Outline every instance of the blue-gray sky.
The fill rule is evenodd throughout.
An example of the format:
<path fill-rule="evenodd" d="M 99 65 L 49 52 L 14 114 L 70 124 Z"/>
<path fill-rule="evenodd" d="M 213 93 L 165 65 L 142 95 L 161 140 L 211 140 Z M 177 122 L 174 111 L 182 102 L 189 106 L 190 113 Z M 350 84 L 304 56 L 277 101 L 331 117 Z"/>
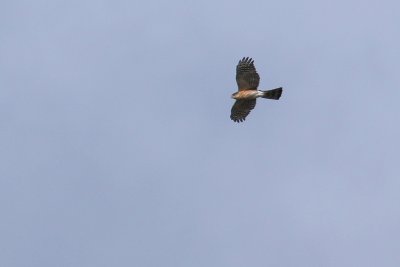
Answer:
<path fill-rule="evenodd" d="M 399 106 L 400 94 L 400 20 L 397 1 L 103 1 L 26 1 L 1 1 L 0 11 L 0 266 L 14 267 L 31 266 L 136 266 L 140 267 L 219 266 L 400 266 L 400 228 Z M 233 101 L 229 95 L 235 91 L 235 66 L 242 56 L 254 57 L 263 89 L 284 86 L 284 93 L 280 101 L 260 101 L 245 123 L 235 124 L 228 118 Z"/>

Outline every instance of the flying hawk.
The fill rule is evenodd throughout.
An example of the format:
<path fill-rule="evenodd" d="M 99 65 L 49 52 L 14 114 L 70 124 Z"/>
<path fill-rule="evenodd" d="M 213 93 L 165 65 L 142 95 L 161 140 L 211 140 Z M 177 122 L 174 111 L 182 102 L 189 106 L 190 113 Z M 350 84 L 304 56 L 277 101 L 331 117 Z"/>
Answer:
<path fill-rule="evenodd" d="M 251 111 L 255 108 L 256 102 L 256 98 L 260 97 L 263 98 L 278 100 L 282 93 L 282 87 L 270 90 L 264 91 L 257 89 L 259 85 L 260 78 L 258 74 L 254 65 L 254 60 L 248 57 L 244 57 L 244 58 L 240 60 L 236 68 L 236 79 L 238 87 L 238 92 L 235 92 L 231 97 L 237 100 L 232 107 L 231 112 L 230 118 L 236 122 L 240 122 L 244 121 Z"/>

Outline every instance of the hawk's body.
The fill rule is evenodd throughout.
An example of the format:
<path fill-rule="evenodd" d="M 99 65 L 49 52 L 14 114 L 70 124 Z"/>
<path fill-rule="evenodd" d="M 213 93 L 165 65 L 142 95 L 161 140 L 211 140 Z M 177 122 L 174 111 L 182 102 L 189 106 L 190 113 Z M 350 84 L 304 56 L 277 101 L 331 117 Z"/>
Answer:
<path fill-rule="evenodd" d="M 257 90 L 259 84 L 260 78 L 255 68 L 253 59 L 247 57 L 240 60 L 237 66 L 236 71 L 236 79 L 238 86 L 238 91 L 231 96 L 236 100 L 231 110 L 231 119 L 236 122 L 240 122 L 244 121 L 250 112 L 255 107 L 256 103 L 256 98 L 260 97 L 265 98 L 278 100 L 282 93 L 282 87 L 271 90 L 265 91 Z"/>
<path fill-rule="evenodd" d="M 235 95 L 235 99 L 256 99 L 260 94 L 261 93 L 257 90 L 251 89 L 247 89 L 245 90 L 240 91 Z"/>

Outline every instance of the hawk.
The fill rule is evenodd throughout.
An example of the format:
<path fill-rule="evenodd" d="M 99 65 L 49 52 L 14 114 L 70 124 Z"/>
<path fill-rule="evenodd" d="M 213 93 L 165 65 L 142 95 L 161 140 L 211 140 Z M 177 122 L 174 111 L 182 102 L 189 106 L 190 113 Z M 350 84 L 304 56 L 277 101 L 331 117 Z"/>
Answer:
<path fill-rule="evenodd" d="M 255 108 L 256 102 L 256 98 L 260 97 L 263 98 L 277 100 L 281 97 L 282 91 L 282 87 L 270 90 L 264 91 L 257 89 L 259 85 L 260 77 L 255 68 L 253 58 L 245 57 L 240 60 L 236 68 L 236 79 L 238 87 L 238 92 L 235 92 L 231 97 L 236 100 L 233 106 L 232 106 L 230 118 L 236 122 L 240 122 L 244 121 L 251 111 Z"/>

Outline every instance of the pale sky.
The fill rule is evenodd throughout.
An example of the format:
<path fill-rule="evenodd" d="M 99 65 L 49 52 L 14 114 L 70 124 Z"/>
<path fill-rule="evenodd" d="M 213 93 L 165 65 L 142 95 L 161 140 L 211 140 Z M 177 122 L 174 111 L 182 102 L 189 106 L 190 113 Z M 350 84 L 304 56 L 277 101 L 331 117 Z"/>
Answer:
<path fill-rule="evenodd" d="M 15 1 L 0 2 L 0 266 L 15 267 L 93 266 L 182 267 L 348 266 L 395 267 L 400 265 L 400 169 L 399 165 L 400 133 L 399 118 L 400 106 L 400 22 L 398 1 L 127 1 L 74 0 L 70 1 Z M 283 86 L 284 92 L 280 101 L 260 101 L 244 123 L 238 124 L 230 121 L 231 95 L 236 89 L 235 70 L 237 62 L 244 56 L 252 57 L 261 77 L 260 90 Z"/>

